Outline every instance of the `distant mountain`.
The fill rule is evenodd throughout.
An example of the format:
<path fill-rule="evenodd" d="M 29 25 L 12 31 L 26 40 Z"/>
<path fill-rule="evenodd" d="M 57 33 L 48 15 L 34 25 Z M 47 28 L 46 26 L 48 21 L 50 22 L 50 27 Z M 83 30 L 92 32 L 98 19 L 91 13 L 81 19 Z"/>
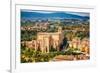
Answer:
<path fill-rule="evenodd" d="M 41 18 L 46 19 L 50 18 L 49 19 L 51 18 L 52 20 L 52 18 L 59 19 L 83 19 L 84 20 L 85 19 L 86 20 L 90 18 L 87 16 L 83 16 L 72 14 L 67 13 L 63 12 L 57 12 L 49 13 L 45 13 L 31 12 L 21 12 L 21 19 L 28 19 L 32 20 L 33 19 L 43 19 Z"/>

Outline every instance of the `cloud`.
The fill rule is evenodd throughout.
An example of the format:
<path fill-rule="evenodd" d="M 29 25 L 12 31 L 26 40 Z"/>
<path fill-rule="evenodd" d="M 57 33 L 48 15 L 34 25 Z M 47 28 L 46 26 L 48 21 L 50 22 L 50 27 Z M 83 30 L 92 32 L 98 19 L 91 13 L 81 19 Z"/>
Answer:
<path fill-rule="evenodd" d="M 67 12 L 67 13 L 76 15 L 83 16 L 89 16 L 90 14 L 86 12 Z"/>
<path fill-rule="evenodd" d="M 21 12 L 33 12 L 42 13 L 46 14 L 44 13 L 53 13 L 55 11 L 51 11 L 41 10 L 21 10 Z"/>

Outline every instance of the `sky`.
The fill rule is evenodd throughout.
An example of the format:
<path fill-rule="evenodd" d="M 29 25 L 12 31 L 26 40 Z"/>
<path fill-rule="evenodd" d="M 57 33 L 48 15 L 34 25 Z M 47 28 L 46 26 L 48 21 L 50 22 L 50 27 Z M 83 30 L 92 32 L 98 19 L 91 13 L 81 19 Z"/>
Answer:
<path fill-rule="evenodd" d="M 62 11 L 48 11 L 44 10 L 46 11 L 42 10 L 21 10 L 21 19 L 24 20 L 28 20 L 41 19 L 49 19 L 47 18 L 52 19 L 75 19 L 86 20 L 90 18 L 90 17 L 89 13 L 84 12 L 86 13 L 82 12 L 76 12 Z"/>
<path fill-rule="evenodd" d="M 34 12 L 46 14 L 50 13 L 54 13 L 55 11 L 43 11 L 37 10 L 39 11 L 33 10 L 20 10 L 23 12 Z M 89 13 L 81 12 L 73 12 L 65 11 L 67 12 L 63 11 L 66 13 L 77 15 L 82 16 L 89 16 Z M 58 11 L 56 11 L 56 12 L 57 12 Z"/>

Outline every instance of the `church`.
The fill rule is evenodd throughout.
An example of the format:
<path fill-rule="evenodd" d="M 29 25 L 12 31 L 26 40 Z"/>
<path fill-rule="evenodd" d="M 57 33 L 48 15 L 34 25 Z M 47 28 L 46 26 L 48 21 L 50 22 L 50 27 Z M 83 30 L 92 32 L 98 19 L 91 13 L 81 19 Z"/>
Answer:
<path fill-rule="evenodd" d="M 59 47 L 62 42 L 64 36 L 63 35 L 62 29 L 63 28 L 59 27 L 57 32 L 39 32 L 37 35 L 36 45 L 35 50 L 40 50 L 41 52 L 45 52 L 49 53 L 50 48 L 51 46 L 57 50 L 59 51 Z"/>
<path fill-rule="evenodd" d="M 37 52 L 37 50 L 42 52 L 43 53 L 49 53 L 51 49 L 51 47 L 58 51 L 62 51 L 60 50 L 64 48 L 62 47 L 63 48 L 59 47 L 62 45 L 65 46 L 62 44 L 64 39 L 64 35 L 61 27 L 60 26 L 56 32 L 39 32 L 38 31 L 36 40 L 26 41 L 25 42 L 26 47 L 32 49 L 32 48 L 36 50 Z"/>

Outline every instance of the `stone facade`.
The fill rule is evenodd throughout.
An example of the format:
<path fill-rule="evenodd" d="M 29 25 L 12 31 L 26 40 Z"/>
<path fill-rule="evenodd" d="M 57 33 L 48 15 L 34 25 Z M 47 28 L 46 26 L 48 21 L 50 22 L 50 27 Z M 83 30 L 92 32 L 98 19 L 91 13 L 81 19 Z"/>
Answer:
<path fill-rule="evenodd" d="M 49 52 L 51 46 L 52 46 L 58 50 L 59 50 L 59 46 L 62 41 L 63 37 L 62 31 L 60 27 L 58 30 L 58 32 L 51 32 L 53 33 L 49 32 L 51 33 L 45 32 L 39 32 L 37 35 L 37 48 L 35 49 L 41 48 L 39 49 L 43 52 Z"/>
<path fill-rule="evenodd" d="M 83 52 L 87 54 L 89 54 L 90 46 L 90 45 L 89 41 L 90 43 L 89 38 L 85 38 L 81 40 L 79 39 L 81 38 L 75 38 L 70 42 L 69 43 L 69 47 L 75 49 L 75 48 L 79 49 Z"/>
<path fill-rule="evenodd" d="M 59 50 L 59 46 L 61 43 L 63 39 L 63 35 L 62 30 L 60 27 L 57 32 L 41 32 L 37 33 L 37 39 L 36 40 L 28 41 L 25 42 L 27 48 L 35 48 L 33 49 L 38 50 L 42 52 L 47 52 L 48 54 L 51 46 L 57 50 Z"/>

